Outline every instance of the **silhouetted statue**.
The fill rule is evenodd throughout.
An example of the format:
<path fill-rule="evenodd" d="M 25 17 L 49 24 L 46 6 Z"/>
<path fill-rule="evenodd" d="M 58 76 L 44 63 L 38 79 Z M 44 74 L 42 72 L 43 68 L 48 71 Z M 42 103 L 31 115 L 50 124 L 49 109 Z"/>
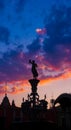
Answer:
<path fill-rule="evenodd" d="M 33 64 L 32 65 L 32 70 L 31 68 L 33 76 L 34 78 L 38 77 L 38 73 L 36 69 L 37 65 L 34 60 L 29 60 L 29 63 Z"/>

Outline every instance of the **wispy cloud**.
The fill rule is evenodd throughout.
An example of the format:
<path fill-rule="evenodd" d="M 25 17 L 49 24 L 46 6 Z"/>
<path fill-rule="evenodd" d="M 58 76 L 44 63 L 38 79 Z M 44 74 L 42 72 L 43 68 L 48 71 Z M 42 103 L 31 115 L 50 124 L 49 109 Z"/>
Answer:
<path fill-rule="evenodd" d="M 13 82 L 14 82 L 22 81 L 22 85 L 20 82 L 19 87 L 18 87 L 15 85 L 11 87 L 11 85 L 9 85 L 8 92 L 14 94 L 25 91 L 23 86 L 24 84 L 27 85 L 29 84 L 25 83 L 27 79 L 28 82 L 29 78 L 32 78 L 31 67 L 29 64 L 29 59 L 33 59 L 37 62 L 38 66 L 39 79 L 41 80 L 40 85 L 41 83 L 41 87 L 44 83 L 47 83 L 54 80 L 58 80 L 62 78 L 67 78 L 71 77 L 71 21 L 71 7 L 68 7 L 64 6 L 63 8 L 57 7 L 52 8 L 51 12 L 47 18 L 48 20 L 44 26 L 44 29 L 37 28 L 39 29 L 36 31 L 38 35 L 31 43 L 32 44 L 27 45 L 27 50 L 29 51 L 25 52 L 24 49 L 23 44 L 17 44 L 16 47 L 14 47 L 2 53 L 2 57 L 0 57 L 0 85 L 1 83 L 0 89 L 0 93 L 4 93 L 4 87 L 2 86 L 4 82 L 7 82 L 13 84 Z M 6 27 L 2 26 L 0 28 L 0 40 L 1 42 L 5 42 L 7 46 L 9 46 L 8 43 L 10 35 L 10 31 Z M 43 40 L 41 45 L 40 43 L 40 38 L 39 34 L 43 35 L 42 36 Z M 45 34 L 46 32 L 46 37 L 43 37 Z"/>

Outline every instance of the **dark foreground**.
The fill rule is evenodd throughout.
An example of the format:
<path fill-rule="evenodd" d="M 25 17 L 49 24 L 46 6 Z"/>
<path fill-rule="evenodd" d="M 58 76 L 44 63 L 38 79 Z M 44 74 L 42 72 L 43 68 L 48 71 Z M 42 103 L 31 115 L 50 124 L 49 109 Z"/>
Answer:
<path fill-rule="evenodd" d="M 51 122 L 26 122 L 24 123 L 15 123 L 11 125 L 10 130 L 26 130 L 26 129 L 30 130 L 28 129 L 32 130 L 36 129 L 37 130 L 37 129 L 48 130 L 71 130 L 63 126 L 63 128 L 58 128 L 56 124 Z"/>
<path fill-rule="evenodd" d="M 47 130 L 45 129 L 49 130 L 52 129 L 50 130 L 55 129 L 57 129 L 56 125 L 52 123 L 42 122 L 26 122 L 24 123 L 18 123 L 12 124 L 11 129 L 12 130 L 23 130 L 30 129 L 31 130 L 36 129 L 40 128 L 38 129 Z"/>
<path fill-rule="evenodd" d="M 58 127 L 56 123 L 51 122 L 47 122 L 42 121 L 38 122 L 13 122 L 9 127 L 5 128 L 5 126 L 1 121 L 0 124 L 0 130 L 30 130 L 28 129 L 32 130 L 36 129 L 37 130 L 37 129 L 48 130 L 71 130 L 71 128 L 67 128 L 64 126 L 61 128 Z"/>

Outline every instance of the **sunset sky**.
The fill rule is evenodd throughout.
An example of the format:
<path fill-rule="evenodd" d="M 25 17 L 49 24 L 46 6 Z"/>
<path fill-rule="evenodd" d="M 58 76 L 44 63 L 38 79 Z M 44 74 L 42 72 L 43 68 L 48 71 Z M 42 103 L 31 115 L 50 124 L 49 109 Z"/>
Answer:
<path fill-rule="evenodd" d="M 0 103 L 1 103 L 6 91 L 8 96 L 10 100 L 11 103 L 14 98 L 16 106 L 20 106 L 23 98 L 27 99 L 27 94 L 31 92 L 31 87 L 28 81 L 32 77 L 31 68 L 31 64 L 29 64 L 29 59 L 35 60 L 38 66 L 37 68 L 38 74 L 38 80 L 39 78 L 40 82 L 38 85 L 38 92 L 40 96 L 40 100 L 42 98 L 44 98 L 45 93 L 47 97 L 48 102 L 52 97 L 56 99 L 61 93 L 71 93 L 71 5 L 71 0 L 0 0 Z"/>

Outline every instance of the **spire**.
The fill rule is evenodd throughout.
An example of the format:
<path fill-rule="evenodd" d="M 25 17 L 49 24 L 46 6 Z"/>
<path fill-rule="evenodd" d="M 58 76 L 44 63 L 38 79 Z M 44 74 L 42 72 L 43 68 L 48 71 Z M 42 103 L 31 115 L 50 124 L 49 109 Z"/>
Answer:
<path fill-rule="evenodd" d="M 9 99 L 8 98 L 6 93 L 5 96 L 2 101 L 1 105 L 6 108 L 7 107 L 11 106 L 10 105 Z"/>
<path fill-rule="evenodd" d="M 5 85 L 4 90 L 5 88 L 5 96 L 7 96 L 7 90 L 8 86 L 6 81 Z"/>
<path fill-rule="evenodd" d="M 15 107 L 15 102 L 16 101 L 12 100 L 12 107 Z"/>
<path fill-rule="evenodd" d="M 55 101 L 53 97 L 53 92 L 51 97 L 50 104 L 51 109 L 54 105 L 54 101 Z"/>

